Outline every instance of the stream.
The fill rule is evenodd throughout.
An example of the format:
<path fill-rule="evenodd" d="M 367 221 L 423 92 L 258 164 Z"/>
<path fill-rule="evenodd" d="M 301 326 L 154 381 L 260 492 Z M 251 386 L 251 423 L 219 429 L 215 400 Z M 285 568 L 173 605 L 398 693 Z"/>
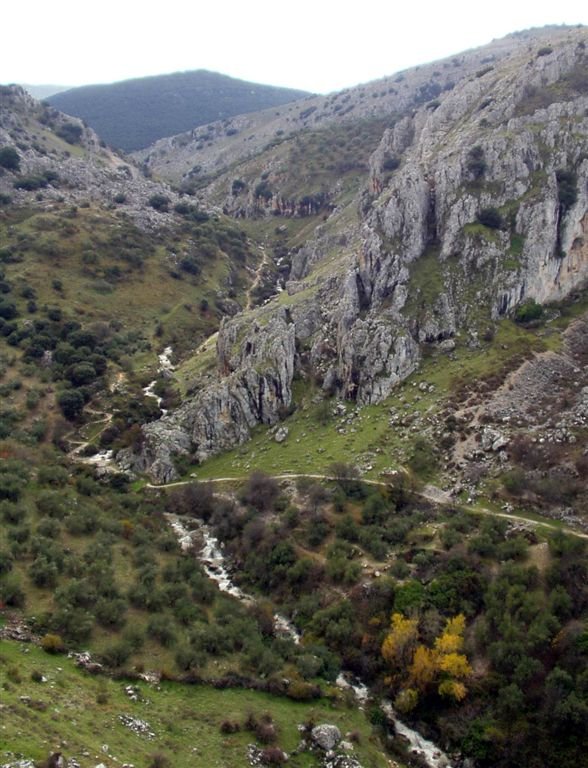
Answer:
<path fill-rule="evenodd" d="M 174 369 L 171 359 L 173 352 L 172 346 L 168 346 L 158 356 L 159 365 L 158 368 L 158 374 L 170 375 Z M 157 401 L 157 405 L 161 412 L 162 416 L 166 415 L 168 409 L 161 408 L 162 398 L 155 394 L 154 389 L 157 383 L 157 378 L 148 384 L 143 390 L 144 396 L 147 397 L 153 398 Z"/>
<path fill-rule="evenodd" d="M 392 705 L 389 701 L 383 700 L 380 707 L 394 728 L 397 735 L 404 738 L 409 744 L 411 752 L 416 754 L 422 758 L 430 768 L 453 768 L 453 764 L 445 753 L 434 743 L 426 739 L 419 733 L 411 728 L 400 720 L 398 718 Z"/>
<path fill-rule="evenodd" d="M 201 546 L 197 556 L 208 577 L 216 583 L 221 591 L 229 594 L 247 605 L 255 604 L 255 598 L 242 590 L 232 581 L 222 549 L 222 545 L 213 534 L 209 526 L 192 517 L 191 522 L 195 522 L 198 526 L 192 530 L 188 529 L 180 517 L 172 514 L 165 515 L 179 542 L 182 551 L 186 552 L 195 547 Z M 426 763 L 429 768 L 452 768 L 452 764 L 446 754 L 441 751 L 439 747 L 399 720 L 390 702 L 383 701 L 381 706 L 396 734 L 407 741 L 411 752 L 419 755 Z M 352 691 L 360 709 L 364 709 L 370 696 L 369 689 L 360 679 L 346 672 L 341 672 L 334 683 L 342 690 Z M 301 635 L 287 618 L 278 613 L 274 613 L 274 630 L 279 634 L 292 639 L 294 643 L 299 644 L 301 640 Z"/>
<path fill-rule="evenodd" d="M 180 544 L 181 549 L 185 552 L 202 542 L 202 545 L 198 554 L 198 559 L 208 577 L 217 584 L 219 590 L 232 596 L 249 606 L 256 602 L 254 597 L 246 593 L 233 583 L 226 564 L 226 560 L 222 551 L 222 546 L 207 525 L 196 519 L 190 519 L 199 526 L 193 530 L 189 530 L 177 515 L 167 514 L 166 516 Z M 276 612 L 273 617 L 274 623 L 274 631 L 279 635 L 290 638 L 295 644 L 300 644 L 301 635 L 287 618 Z"/>

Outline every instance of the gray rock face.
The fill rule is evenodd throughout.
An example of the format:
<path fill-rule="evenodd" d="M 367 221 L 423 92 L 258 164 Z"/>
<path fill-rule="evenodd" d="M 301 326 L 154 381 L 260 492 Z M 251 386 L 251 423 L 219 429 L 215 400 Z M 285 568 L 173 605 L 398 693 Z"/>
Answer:
<path fill-rule="evenodd" d="M 189 453 L 200 459 L 245 440 L 256 423 L 274 424 L 292 401 L 291 384 L 295 369 L 316 378 L 326 391 L 362 404 L 378 402 L 418 366 L 424 344 L 449 350 L 460 336 L 475 344 L 488 328 L 529 298 L 543 303 L 562 299 L 588 281 L 588 95 L 573 84 L 586 81 L 588 33 L 583 29 L 549 31 L 550 55 L 536 55 L 547 31 L 498 42 L 485 51 L 485 66 L 445 62 L 438 65 L 444 83 L 437 88 L 414 81 L 412 94 L 390 100 L 403 116 L 382 132 L 381 143 L 371 157 L 364 187 L 349 207 L 334 211 L 294 255 L 286 294 L 264 307 L 225 322 L 218 337 L 219 380 L 211 382 L 175 413 L 145 428 L 146 444 L 138 463 L 162 481 L 173 477 L 172 453 Z M 317 112 L 317 125 L 337 119 Z M 455 68 L 454 83 L 447 80 L 450 66 Z M 401 77 L 393 88 L 405 93 Z M 494 439 L 491 451 L 505 447 Z"/>
<path fill-rule="evenodd" d="M 330 724 L 321 724 L 314 727 L 311 732 L 311 737 L 313 742 L 322 749 L 327 752 L 333 750 L 338 745 L 341 740 L 341 732 L 337 726 Z"/>
<path fill-rule="evenodd" d="M 177 476 L 173 461 L 174 455 L 189 455 L 201 462 L 220 450 L 227 449 L 248 439 L 252 428 L 261 423 L 271 425 L 279 420 L 281 411 L 290 405 L 292 398 L 291 384 L 294 373 L 295 343 L 294 327 L 284 310 L 271 316 L 266 325 L 245 323 L 243 317 L 234 318 L 221 325 L 217 345 L 220 378 L 171 414 L 144 427 L 145 443 L 141 454 L 137 457 L 127 454 L 116 459 L 140 471 L 146 470 L 158 482 L 168 482 Z"/>

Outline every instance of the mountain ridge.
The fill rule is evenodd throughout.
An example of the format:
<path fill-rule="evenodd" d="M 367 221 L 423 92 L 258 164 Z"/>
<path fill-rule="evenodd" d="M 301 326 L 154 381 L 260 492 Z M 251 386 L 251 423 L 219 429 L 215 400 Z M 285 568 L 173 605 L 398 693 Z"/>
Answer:
<path fill-rule="evenodd" d="M 160 138 L 220 119 L 227 119 L 233 115 L 279 105 L 308 96 L 304 91 L 248 82 L 207 70 L 200 69 L 134 79 L 108 84 L 81 86 L 48 97 L 47 101 L 61 111 L 82 118 L 97 131 L 106 142 L 127 152 L 145 146 Z"/>

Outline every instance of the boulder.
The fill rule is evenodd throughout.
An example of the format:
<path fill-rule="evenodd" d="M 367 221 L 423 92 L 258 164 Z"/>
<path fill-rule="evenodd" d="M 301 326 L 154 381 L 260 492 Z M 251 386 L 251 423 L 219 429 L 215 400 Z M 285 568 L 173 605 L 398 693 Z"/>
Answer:
<path fill-rule="evenodd" d="M 314 727 L 311 732 L 312 741 L 319 747 L 326 752 L 333 750 L 338 745 L 341 740 L 341 732 L 337 726 L 330 724 L 321 724 Z"/>

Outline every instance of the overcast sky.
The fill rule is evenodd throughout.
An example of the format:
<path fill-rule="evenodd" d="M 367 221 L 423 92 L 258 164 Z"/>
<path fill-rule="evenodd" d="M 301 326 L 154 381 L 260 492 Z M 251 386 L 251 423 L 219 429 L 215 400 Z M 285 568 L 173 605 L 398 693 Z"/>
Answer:
<path fill-rule="evenodd" d="M 533 0 L 485 0 L 481 2 L 413 0 L 361 0 L 346 4 L 340 0 L 292 0 L 280 3 L 275 0 L 140 0 L 101 0 L 87 4 L 77 0 L 7 0 L 1 13 L 0 83 L 77 85 L 109 82 L 136 77 L 202 68 L 257 82 L 327 92 L 388 75 L 408 67 L 460 52 L 517 30 L 548 24 L 588 24 L 587 0 Z"/>

